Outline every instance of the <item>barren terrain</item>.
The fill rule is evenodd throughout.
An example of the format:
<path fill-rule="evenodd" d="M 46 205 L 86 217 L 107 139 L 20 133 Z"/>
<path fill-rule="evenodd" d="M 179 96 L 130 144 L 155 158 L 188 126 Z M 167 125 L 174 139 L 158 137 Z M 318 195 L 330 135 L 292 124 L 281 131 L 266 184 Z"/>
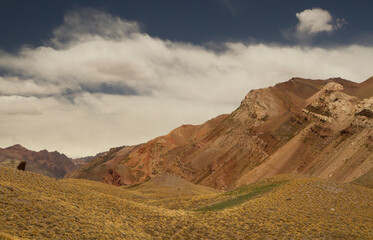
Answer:
<path fill-rule="evenodd" d="M 0 168 L 0 239 L 7 239 L 267 239 L 276 239 L 280 238 L 295 239 L 373 239 L 373 189 L 350 184 L 293 175 L 285 175 L 274 177 L 227 192 L 222 192 L 192 184 L 173 175 L 165 175 L 139 185 L 125 188 L 112 186 L 90 180 L 74 179 L 57 180 L 31 172 L 23 172 L 8 168 Z"/>

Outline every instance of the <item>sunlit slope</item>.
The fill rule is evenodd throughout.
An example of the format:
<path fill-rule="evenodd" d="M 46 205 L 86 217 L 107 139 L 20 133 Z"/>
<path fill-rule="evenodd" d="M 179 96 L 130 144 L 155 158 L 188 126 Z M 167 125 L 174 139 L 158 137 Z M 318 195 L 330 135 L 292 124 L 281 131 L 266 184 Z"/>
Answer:
<path fill-rule="evenodd" d="M 169 223 L 176 220 L 180 221 L 184 219 L 182 211 L 172 211 L 151 207 L 130 201 L 129 192 L 113 186 L 85 180 L 57 180 L 29 172 L 22 172 L 0 168 L 0 180 L 1 198 L 0 207 L 0 231 L 5 233 L 24 238 L 63 239 L 121 239 L 125 237 L 129 239 L 151 239 L 151 235 L 147 234 L 147 228 L 157 232 L 159 236 L 171 236 L 175 230 L 169 227 Z M 163 224 L 156 224 L 159 220 Z"/>
<path fill-rule="evenodd" d="M 261 239 L 266 238 L 299 239 L 373 239 L 373 190 L 368 188 L 318 179 L 302 178 L 286 175 L 268 179 L 227 192 L 214 192 L 215 190 L 194 185 L 184 185 L 184 180 L 166 176 L 126 189 L 87 180 L 56 180 L 33 173 L 16 171 L 12 169 L 0 168 L 0 238 L 11 239 L 13 237 L 31 239 Z M 181 195 L 180 189 L 188 189 Z"/>
<path fill-rule="evenodd" d="M 214 195 L 222 191 L 204 186 L 200 185 L 196 185 L 188 181 L 187 181 L 176 175 L 168 174 L 160 174 L 149 180 L 140 184 L 133 185 L 124 187 L 124 188 L 143 195 L 144 196 L 148 196 L 149 200 L 164 199 L 164 198 L 168 199 L 171 197 L 188 197 L 206 195 Z"/>

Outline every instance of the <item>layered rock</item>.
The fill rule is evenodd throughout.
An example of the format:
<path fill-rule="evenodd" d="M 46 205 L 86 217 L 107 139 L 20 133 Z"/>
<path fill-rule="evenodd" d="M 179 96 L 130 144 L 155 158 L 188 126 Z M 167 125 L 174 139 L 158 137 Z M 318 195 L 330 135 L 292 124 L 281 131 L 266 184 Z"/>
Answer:
<path fill-rule="evenodd" d="M 236 186 L 256 181 L 260 179 L 278 174 L 295 172 L 310 175 L 342 181 L 351 181 L 357 178 L 373 168 L 373 122 L 369 115 L 372 110 L 372 98 L 366 99 L 359 101 L 358 97 L 347 95 L 342 85 L 334 82 L 328 84 L 316 94 L 305 101 L 309 103 L 302 111 L 302 113 L 294 116 L 298 122 L 307 119 L 301 124 L 303 129 L 292 138 L 279 148 L 262 164 L 244 174 L 238 181 Z"/>

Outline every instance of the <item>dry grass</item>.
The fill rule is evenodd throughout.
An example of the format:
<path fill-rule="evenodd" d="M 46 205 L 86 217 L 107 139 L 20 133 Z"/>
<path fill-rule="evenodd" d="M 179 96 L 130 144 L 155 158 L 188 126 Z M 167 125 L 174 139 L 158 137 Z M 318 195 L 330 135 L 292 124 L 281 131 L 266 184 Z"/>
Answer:
<path fill-rule="evenodd" d="M 215 193 L 196 185 L 192 195 L 181 194 L 170 186 L 151 184 L 126 189 L 86 180 L 57 180 L 29 172 L 22 172 L 0 167 L 0 239 L 15 239 L 19 238 L 34 239 L 267 239 L 373 239 L 373 189 L 316 179 L 285 177 L 276 177 L 225 193 Z"/>

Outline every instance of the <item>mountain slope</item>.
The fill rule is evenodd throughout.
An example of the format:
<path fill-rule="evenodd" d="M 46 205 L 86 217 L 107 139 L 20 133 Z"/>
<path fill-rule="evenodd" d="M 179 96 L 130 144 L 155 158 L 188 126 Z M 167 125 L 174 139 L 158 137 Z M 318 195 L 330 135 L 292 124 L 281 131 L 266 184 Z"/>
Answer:
<path fill-rule="evenodd" d="M 72 174 L 76 178 L 85 178 L 102 181 L 116 185 L 129 185 L 139 183 L 162 173 L 173 173 L 191 182 L 219 189 L 228 189 L 278 174 L 295 172 L 343 181 L 351 181 L 372 168 L 371 158 L 372 134 L 372 119 L 369 114 L 373 111 L 372 98 L 373 92 L 369 91 L 373 85 L 370 79 L 360 84 L 337 78 L 325 80 L 311 80 L 295 78 L 268 88 L 250 91 L 237 109 L 229 115 L 222 115 L 199 126 L 184 125 L 168 134 L 140 145 L 112 150 Z"/>
<path fill-rule="evenodd" d="M 4 149 L 0 148 L 0 166 L 8 166 L 15 167 L 21 161 L 27 161 L 26 170 L 37 173 L 56 178 L 64 178 L 65 174 L 74 170 L 77 169 L 76 165 L 66 156 L 57 152 L 49 152 L 46 150 L 44 150 L 37 152 L 29 150 L 20 145 L 15 145 Z"/>
<path fill-rule="evenodd" d="M 354 184 L 366 187 L 373 188 L 373 168 L 370 169 L 370 170 L 359 177 L 353 181 Z"/>
<path fill-rule="evenodd" d="M 216 193 L 212 190 L 180 180 L 175 187 L 167 183 L 168 176 L 156 179 L 150 184 L 146 183 L 126 189 L 88 180 L 76 179 L 66 179 L 58 180 L 30 172 L 17 171 L 7 168 L 0 168 L 0 237 L 7 239 L 23 238 L 28 239 L 264 239 L 372 239 L 373 218 L 373 190 L 349 184 L 311 178 L 300 178 L 292 176 L 280 176 L 239 188 L 229 192 Z M 195 189 L 192 194 L 179 195 L 177 188 Z M 169 194 L 163 194 L 166 185 Z M 164 180 L 167 184 L 158 184 Z"/>
<path fill-rule="evenodd" d="M 337 84 L 332 85 L 328 84 L 324 91 L 318 93 L 317 96 L 313 96 L 311 102 L 303 112 L 297 117 L 298 121 L 303 118 L 310 119 L 305 122 L 303 130 L 297 134 L 283 146 L 279 148 L 262 164 L 256 168 L 248 172 L 238 181 L 238 185 L 250 182 L 254 182 L 265 177 L 283 173 L 298 172 L 305 174 L 342 181 L 351 181 L 360 176 L 373 167 L 373 122 L 371 117 L 365 116 L 364 112 L 368 113 L 373 111 L 373 98 L 367 99 L 360 101 L 356 98 L 342 92 L 342 86 Z"/>

